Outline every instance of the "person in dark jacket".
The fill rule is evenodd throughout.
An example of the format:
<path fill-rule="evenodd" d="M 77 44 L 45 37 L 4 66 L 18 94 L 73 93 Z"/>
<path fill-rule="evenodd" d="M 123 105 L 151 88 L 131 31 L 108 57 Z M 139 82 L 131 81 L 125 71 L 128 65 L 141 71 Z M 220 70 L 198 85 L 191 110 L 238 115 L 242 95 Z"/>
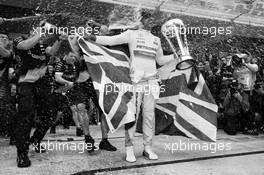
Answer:
<path fill-rule="evenodd" d="M 67 40 L 67 37 L 64 35 L 59 36 L 57 41 L 51 46 L 47 46 L 44 42 L 46 37 L 42 32 L 43 26 L 46 21 L 40 21 L 40 27 L 36 28 L 36 30 L 32 30 L 28 38 L 21 36 L 14 40 L 14 47 L 17 53 L 21 59 L 21 65 L 17 74 L 18 88 L 17 86 L 18 100 L 18 111 L 16 116 L 15 139 L 17 150 L 17 167 L 28 167 L 32 164 L 28 157 L 29 145 L 33 144 L 35 152 L 40 153 L 45 151 L 40 145 L 41 140 L 42 140 L 50 126 L 51 125 L 49 115 L 50 117 L 50 100 L 49 95 L 46 94 L 46 88 L 43 88 L 42 83 L 41 85 L 42 80 L 41 80 L 46 73 L 47 69 L 47 65 L 49 61 L 49 56 L 55 55 L 59 47 L 62 40 Z M 32 137 L 30 139 L 30 134 L 33 123 L 36 106 L 37 102 L 41 106 L 41 110 L 37 113 L 40 118 L 40 121 L 37 125 Z"/>
<path fill-rule="evenodd" d="M 8 36 L 5 34 L 0 34 L 0 135 L 5 136 L 9 135 L 8 134 L 8 129 L 9 123 L 8 125 L 9 117 L 9 99 L 8 101 L 10 94 L 9 79 L 9 75 L 11 68 L 13 60 L 13 56 Z"/>
<path fill-rule="evenodd" d="M 249 111 L 249 105 L 247 97 L 248 97 L 241 89 L 241 85 L 238 84 L 237 80 L 233 80 L 230 85 L 229 89 L 224 101 L 223 105 L 224 111 L 224 115 L 226 119 L 226 122 L 224 128 L 225 132 L 230 135 L 235 135 L 239 129 L 240 126 L 239 125 L 243 123 L 243 113 L 245 113 Z"/>

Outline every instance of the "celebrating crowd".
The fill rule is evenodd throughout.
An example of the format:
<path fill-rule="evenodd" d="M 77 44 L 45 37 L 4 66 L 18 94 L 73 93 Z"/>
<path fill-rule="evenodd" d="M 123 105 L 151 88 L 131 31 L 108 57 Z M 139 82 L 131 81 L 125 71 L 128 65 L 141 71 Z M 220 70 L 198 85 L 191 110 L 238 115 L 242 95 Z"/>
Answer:
<path fill-rule="evenodd" d="M 28 153 L 30 144 L 34 145 L 35 151 L 39 153 L 45 151 L 40 144 L 49 129 L 54 133 L 56 125 L 60 123 L 62 115 L 65 128 L 68 124 L 69 116 L 72 116 L 76 129 L 76 136 L 84 135 L 84 139 L 90 153 L 95 150 L 94 141 L 90 133 L 89 127 L 94 109 L 97 109 L 101 125 L 102 139 L 98 148 L 109 151 L 116 151 L 115 147 L 108 141 L 108 128 L 106 119 L 100 107 L 92 81 L 81 53 L 73 49 L 68 42 L 68 36 L 64 34 L 53 36 L 57 39 L 49 46 L 45 44 L 46 36 L 41 34 L 42 26 L 45 26 L 46 21 L 41 21 L 38 28 L 31 30 L 28 36 L 20 36 L 11 41 L 6 34 L 0 34 L 0 134 L 10 136 L 10 145 L 15 144 L 17 148 L 17 167 L 28 167 L 31 163 L 28 157 Z M 263 126 L 263 99 L 264 91 L 262 87 L 263 76 L 261 58 L 257 59 L 248 50 L 237 50 L 220 57 L 210 55 L 204 60 L 197 63 L 197 68 L 202 72 L 219 108 L 219 125 L 229 134 L 233 135 L 240 131 L 246 134 L 256 135 L 264 130 Z M 141 20 L 141 24 L 137 29 L 129 30 L 114 36 L 101 36 L 110 34 L 106 26 L 101 26 L 100 36 L 90 35 L 85 35 L 85 39 L 94 40 L 97 44 L 112 46 L 123 44 L 128 44 L 132 72 L 131 79 L 134 86 L 154 83 L 158 86 L 156 78 L 156 64 L 163 65 L 174 59 L 174 55 L 163 55 L 160 39 L 151 33 L 152 21 L 150 13 L 143 13 Z M 151 160 L 155 160 L 159 157 L 152 151 L 152 138 L 154 134 L 155 119 L 154 111 L 157 94 L 151 94 L 137 93 L 134 100 L 136 108 L 143 103 L 143 131 L 144 147 L 143 156 Z M 133 137 L 135 130 L 135 125 L 125 125 L 126 161 L 131 162 L 137 161 L 133 150 Z M 139 43 L 147 47 L 141 47 L 142 52 L 134 53 L 135 49 Z M 29 137 L 32 127 L 36 127 L 33 136 Z M 67 49 L 59 50 L 63 44 Z M 137 118 L 140 109 L 136 111 Z"/>
<path fill-rule="evenodd" d="M 85 141 L 88 146 L 88 152 L 93 152 L 95 148 L 93 139 L 90 134 L 89 127 L 91 114 L 92 110 L 91 100 L 97 108 L 100 117 L 102 132 L 102 140 L 98 148 L 114 152 L 116 148 L 108 142 L 107 136 L 108 130 L 106 121 L 99 106 L 95 91 L 84 61 L 79 55 L 71 51 L 70 45 L 61 59 L 54 57 L 62 42 L 68 43 L 68 35 L 58 35 L 56 40 L 51 46 L 47 46 L 44 42 L 46 37 L 39 32 L 42 28 L 38 27 L 36 32 L 31 30 L 28 37 L 21 36 L 13 39 L 12 46 L 7 34 L 1 34 L 0 50 L 1 56 L 1 75 L 0 93 L 1 103 L 0 111 L 1 117 L 1 135 L 6 135 L 10 136 L 10 145 L 16 144 L 17 150 L 17 157 L 18 167 L 25 167 L 30 166 L 30 161 L 28 157 L 29 144 L 34 145 L 34 150 L 39 153 L 45 152 L 40 143 L 50 127 L 53 133 L 56 132 L 55 127 L 63 113 L 66 117 L 69 110 L 76 125 L 76 136 L 85 136 Z M 31 138 L 30 133 L 33 126 L 36 128 Z M 70 125 L 65 119 L 63 125 Z M 41 21 L 40 26 L 44 25 L 45 21 Z"/>
<path fill-rule="evenodd" d="M 98 148 L 113 152 L 117 149 L 107 141 L 108 128 L 105 117 L 100 108 L 93 85 L 84 60 L 78 48 L 71 47 L 66 34 L 59 34 L 54 43 L 48 46 L 45 43 L 46 36 L 42 34 L 43 27 L 48 23 L 41 21 L 38 27 L 31 30 L 28 37 L 21 36 L 14 39 L 13 44 L 13 51 L 10 47 L 10 42 L 7 36 L 3 34 L 1 40 L 1 79 L 6 83 L 1 83 L 1 87 L 5 91 L 1 94 L 3 99 L 10 96 L 10 85 L 15 86 L 16 90 L 13 107 L 15 112 L 9 116 L 8 120 L 13 122 L 0 122 L 12 130 L 6 133 L 10 136 L 10 144 L 15 144 L 17 148 L 17 167 L 27 167 L 31 165 L 28 155 L 29 146 L 33 144 L 35 152 L 40 153 L 45 151 L 40 144 L 48 129 L 56 124 L 56 120 L 58 120 L 58 113 L 63 111 L 61 102 L 65 103 L 71 110 L 72 117 L 76 126 L 76 135 L 83 135 L 89 154 L 95 150 L 94 139 L 91 137 L 89 129 L 90 120 L 89 111 L 91 100 L 98 109 L 101 122 L 102 135 L 102 139 Z M 85 35 L 85 39 L 95 40 L 97 43 L 111 46 L 123 44 L 128 44 L 131 58 L 132 80 L 135 86 L 146 85 L 155 83 L 158 87 L 158 82 L 156 78 L 156 59 L 158 64 L 162 65 L 169 61 L 174 59 L 173 55 L 164 57 L 162 50 L 160 40 L 150 32 L 152 19 L 150 13 L 142 13 L 141 24 L 137 30 L 128 30 L 116 36 L 105 36 Z M 143 113 L 144 117 L 143 122 L 144 147 L 143 156 L 151 160 L 155 160 L 159 157 L 152 151 L 152 138 L 154 134 L 155 118 L 154 112 L 156 99 L 158 94 L 143 92 L 134 96 L 134 101 L 136 107 L 143 103 Z M 136 124 L 126 125 L 126 161 L 131 162 L 136 162 L 133 147 L 133 137 L 135 132 Z M 60 60 L 56 60 L 54 56 L 59 49 L 62 42 L 66 42 L 68 47 Z M 14 59 L 13 52 L 19 59 L 16 69 L 12 68 L 11 63 Z M 104 35 L 108 33 L 106 27 L 101 27 L 100 35 Z M 142 51 L 134 55 L 134 52 L 140 42 Z M 2 121 L 7 115 L 6 111 L 1 112 Z M 32 126 L 36 127 L 33 134 L 30 138 Z M 3 105 L 11 104 L 7 98 Z M 37 116 L 39 122 L 34 122 L 34 116 Z M 68 100 L 60 100 L 65 97 Z M 152 59 L 147 59 L 150 55 Z M 0 109 L 5 110 L 5 106 Z M 142 65 L 143 60 L 146 64 Z M 135 115 L 140 113 L 138 110 Z M 3 129 L 2 133 L 7 132 Z"/>

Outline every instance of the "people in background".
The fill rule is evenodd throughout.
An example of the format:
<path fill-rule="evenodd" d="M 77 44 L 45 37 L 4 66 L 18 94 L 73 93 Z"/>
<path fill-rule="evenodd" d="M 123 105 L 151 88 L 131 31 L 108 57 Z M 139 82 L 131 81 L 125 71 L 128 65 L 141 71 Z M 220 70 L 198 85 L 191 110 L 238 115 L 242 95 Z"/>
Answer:
<path fill-rule="evenodd" d="M 9 135 L 8 131 L 9 123 L 8 124 L 9 118 L 9 101 L 8 101 L 10 94 L 10 89 L 9 84 L 10 76 L 9 76 L 11 71 L 13 71 L 12 67 L 13 59 L 12 49 L 10 43 L 8 36 L 5 34 L 0 34 L 0 135 L 5 136 Z"/>
<path fill-rule="evenodd" d="M 233 76 L 238 82 L 238 83 L 242 85 L 243 93 L 246 97 L 245 97 L 248 101 L 251 97 L 254 87 L 256 79 L 256 75 L 259 68 L 249 52 L 246 53 L 242 53 L 236 54 L 232 57 L 232 65 L 234 69 Z M 248 102 L 249 106 L 249 110 L 243 115 L 245 122 L 242 127 L 243 127 L 243 133 L 246 134 L 250 134 L 257 135 L 258 133 L 256 128 L 256 124 L 254 115 L 252 112 L 252 103 L 251 105 L 249 100 Z"/>

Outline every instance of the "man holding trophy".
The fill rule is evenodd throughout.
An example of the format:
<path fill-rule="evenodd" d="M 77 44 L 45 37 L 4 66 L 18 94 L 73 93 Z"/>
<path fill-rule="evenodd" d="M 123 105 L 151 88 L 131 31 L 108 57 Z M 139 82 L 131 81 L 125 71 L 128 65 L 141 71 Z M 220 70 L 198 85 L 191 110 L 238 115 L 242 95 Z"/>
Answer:
<path fill-rule="evenodd" d="M 156 101 L 159 97 L 159 87 L 157 73 L 156 63 L 163 65 L 175 59 L 173 55 L 164 56 L 161 44 L 160 38 L 153 35 L 150 31 L 153 26 L 153 18 L 151 14 L 147 12 L 142 12 L 141 16 L 140 24 L 137 30 L 128 30 L 118 35 L 112 36 L 99 36 L 89 35 L 85 36 L 85 38 L 94 40 L 96 43 L 109 46 L 124 44 L 128 43 L 130 54 L 130 75 L 134 88 L 133 102 L 136 108 L 136 121 L 139 114 L 141 105 L 143 106 L 142 110 L 143 118 L 143 140 L 144 147 L 143 156 L 150 160 L 157 160 L 158 156 L 153 152 L 152 147 L 152 139 L 155 132 L 155 107 Z M 133 145 L 133 140 L 136 127 L 135 123 L 131 124 L 126 124 L 125 129 L 126 161 L 131 162 L 135 162 L 136 158 L 134 154 Z"/>

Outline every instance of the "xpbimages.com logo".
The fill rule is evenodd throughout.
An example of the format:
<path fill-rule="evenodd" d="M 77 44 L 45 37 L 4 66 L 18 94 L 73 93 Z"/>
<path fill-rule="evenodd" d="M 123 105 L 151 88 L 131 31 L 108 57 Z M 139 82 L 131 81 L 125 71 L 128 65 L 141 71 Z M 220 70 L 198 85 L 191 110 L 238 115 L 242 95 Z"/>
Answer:
<path fill-rule="evenodd" d="M 166 32 L 166 34 L 172 37 L 176 37 L 178 32 L 179 32 L 180 35 L 208 35 L 211 37 L 215 37 L 218 35 L 231 35 L 232 33 L 232 28 L 231 26 L 225 27 L 218 27 L 210 26 L 212 27 L 204 26 L 182 26 L 182 25 L 178 27 L 174 26 L 171 26 L 167 27 Z"/>
<path fill-rule="evenodd" d="M 43 142 L 39 144 L 41 145 L 36 144 L 32 144 L 33 148 L 33 150 L 38 149 L 39 149 L 40 152 L 42 152 L 46 150 L 49 151 L 78 151 L 78 153 L 85 153 L 83 152 L 92 150 L 92 144 L 90 143 L 78 142 L 80 143 L 72 142 L 60 142 L 54 141 L 56 142 L 51 142 L 48 140 L 47 142 Z M 94 145 L 95 147 L 95 151 L 99 150 L 99 143 L 95 143 Z"/>
<path fill-rule="evenodd" d="M 80 36 L 84 36 L 86 34 L 91 35 L 89 34 L 99 35 L 99 32 L 100 28 L 98 27 L 88 27 L 90 26 L 84 27 L 73 27 L 75 26 L 69 27 L 61 27 L 53 26 L 45 27 L 46 26 L 42 27 L 33 28 L 33 34 L 36 34 L 40 33 L 40 36 L 43 36 L 56 34 L 63 35 L 61 34 L 68 35 L 73 35 L 78 34 Z"/>
<path fill-rule="evenodd" d="M 105 85 L 105 89 L 106 95 L 110 93 L 115 93 L 124 92 L 122 93 L 129 92 L 138 93 L 143 92 L 147 95 L 155 93 L 161 93 L 165 92 L 165 85 L 153 84 L 139 84 L 135 86 L 131 85 L 132 84 L 118 83 L 110 83 L 112 84 L 107 84 Z"/>
<path fill-rule="evenodd" d="M 210 142 L 192 142 L 188 140 L 186 141 L 179 140 L 178 142 L 171 143 L 164 143 L 164 147 L 165 151 L 171 152 L 172 154 L 179 151 L 204 151 L 212 153 L 215 153 L 219 151 L 230 151 L 232 148 L 231 143 L 226 143 L 218 142 L 220 143 Z"/>

